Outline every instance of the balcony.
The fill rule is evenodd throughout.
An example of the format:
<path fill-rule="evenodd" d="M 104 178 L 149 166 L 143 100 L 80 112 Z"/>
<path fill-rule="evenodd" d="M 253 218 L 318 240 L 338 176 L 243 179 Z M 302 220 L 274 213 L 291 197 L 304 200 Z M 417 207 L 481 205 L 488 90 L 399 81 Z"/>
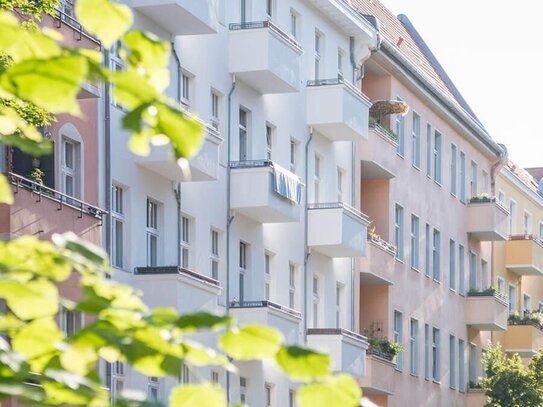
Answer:
<path fill-rule="evenodd" d="M 508 270 L 515 273 L 520 276 L 539 276 L 543 275 L 543 242 L 536 237 L 529 235 L 522 235 L 518 236 L 511 236 L 505 243 L 505 265 Z"/>
<path fill-rule="evenodd" d="M 497 203 L 495 198 L 485 199 L 472 198 L 467 206 L 468 216 L 468 220 L 467 231 L 470 236 L 480 241 L 497 241 L 506 240 L 508 225 L 508 210 Z"/>
<path fill-rule="evenodd" d="M 179 266 L 161 266 L 157 267 L 135 267 L 133 285 L 144 293 L 144 300 L 151 308 L 168 306 L 169 307 L 174 307 L 180 312 L 191 312 L 200 311 L 217 312 L 217 299 L 222 290 L 219 281 L 195 271 L 185 269 Z"/>
<path fill-rule="evenodd" d="M 0 205 L 0 235 L 2 239 L 8 239 L 22 235 L 32 235 L 44 239 L 50 239 L 53 234 L 72 231 L 80 237 L 90 242 L 100 245 L 102 230 L 102 218 L 107 212 L 97 207 L 53 189 L 10 172 L 7 176 L 13 187 L 14 199 L 14 205 Z"/>
<path fill-rule="evenodd" d="M 307 114 L 307 123 L 320 133 L 331 141 L 361 141 L 368 138 L 368 117 L 371 104 L 368 98 L 355 87 L 341 78 L 336 79 L 329 79 L 308 81 L 306 92 Z"/>
<path fill-rule="evenodd" d="M 219 147 L 223 140 L 219 137 L 219 133 L 209 125 L 204 125 L 205 137 L 198 153 L 188 161 L 188 171 L 180 167 L 173 156 L 170 144 L 162 146 L 152 146 L 151 153 L 147 156 L 136 156 L 135 161 L 141 166 L 169 180 L 186 182 L 193 181 L 213 181 L 218 179 L 219 155 Z"/>
<path fill-rule="evenodd" d="M 345 204 L 339 202 L 337 203 L 320 203 L 308 205 L 308 246 L 313 250 L 332 258 L 353 257 L 360 257 L 366 255 L 367 228 L 369 224 L 369 220 L 365 215 L 353 208 Z"/>
<path fill-rule="evenodd" d="M 505 333 L 504 342 L 503 346 L 505 351 L 509 353 L 517 353 L 522 357 L 533 357 L 543 346 L 543 326 L 535 322 L 527 320 L 526 321 L 520 320 L 522 321 L 509 321 L 507 329 Z"/>
<path fill-rule="evenodd" d="M 131 4 L 134 9 L 150 19 L 173 35 L 188 35 L 209 34 L 216 33 L 218 29 L 219 0 L 132 0 Z"/>
<path fill-rule="evenodd" d="M 331 371 L 348 373 L 356 377 L 362 377 L 366 372 L 366 350 L 368 347 L 367 339 L 363 336 L 347 330 L 339 328 L 335 329 L 325 329 L 318 328 L 316 329 L 307 329 L 307 343 L 309 347 L 322 352 L 328 353 L 331 357 Z"/>
<path fill-rule="evenodd" d="M 482 292 L 468 292 L 466 299 L 466 305 L 465 310 L 466 324 L 481 331 L 502 331 L 507 328 L 508 310 L 508 305 L 505 299 L 497 295 L 492 291 L 486 291 Z"/>
<path fill-rule="evenodd" d="M 394 178 L 395 161 L 397 156 L 396 152 L 398 147 L 397 138 L 391 131 L 375 123 L 369 125 L 369 130 L 368 139 L 360 142 L 358 149 L 361 162 L 361 178 L 366 180 L 375 179 L 387 179 Z"/>
<path fill-rule="evenodd" d="M 364 394 L 372 395 L 392 395 L 394 388 L 394 373 L 396 366 L 394 362 L 387 358 L 377 354 L 366 353 L 366 375 L 358 381 L 363 390 Z"/>
<path fill-rule="evenodd" d="M 302 320 L 302 316 L 300 312 L 270 301 L 240 301 L 230 303 L 230 312 L 236 319 L 238 323 L 242 324 L 255 323 L 276 328 L 280 330 L 286 339 L 286 343 L 293 344 L 298 343 L 300 334 L 299 327 Z"/>
<path fill-rule="evenodd" d="M 393 285 L 395 259 L 396 251 L 394 246 L 377 236 L 372 236 L 368 234 L 367 241 L 368 243 L 366 256 L 359 259 L 360 280 L 361 286 L 386 285 Z"/>
<path fill-rule="evenodd" d="M 470 388 L 467 393 L 466 396 L 466 407 L 484 407 L 486 404 L 486 396 L 482 389 L 474 388 Z"/>
<path fill-rule="evenodd" d="M 302 48 L 298 42 L 269 21 L 259 21 L 234 24 L 230 24 L 229 43 L 229 72 L 239 79 L 263 94 L 290 93 L 299 91 Z"/>
<path fill-rule="evenodd" d="M 261 223 L 273 223 L 296 222 L 300 220 L 301 201 L 303 184 L 297 176 L 269 160 L 255 160 L 249 161 L 231 162 L 231 208 L 237 212 Z"/>

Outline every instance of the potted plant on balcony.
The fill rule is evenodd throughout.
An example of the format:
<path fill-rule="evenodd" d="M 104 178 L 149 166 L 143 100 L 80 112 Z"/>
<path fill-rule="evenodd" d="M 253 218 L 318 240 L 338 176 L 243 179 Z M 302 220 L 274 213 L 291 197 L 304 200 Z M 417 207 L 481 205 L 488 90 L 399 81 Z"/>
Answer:
<path fill-rule="evenodd" d="M 394 361 L 398 353 L 403 352 L 403 346 L 400 344 L 392 342 L 385 338 L 376 337 L 374 332 L 367 329 L 364 329 L 364 334 L 368 339 L 369 344 L 368 351 L 371 354 L 385 359 L 390 361 Z"/>
<path fill-rule="evenodd" d="M 470 198 L 469 202 L 470 204 L 477 203 L 489 203 L 497 201 L 495 197 L 491 197 L 490 195 L 486 193 L 482 193 Z"/>

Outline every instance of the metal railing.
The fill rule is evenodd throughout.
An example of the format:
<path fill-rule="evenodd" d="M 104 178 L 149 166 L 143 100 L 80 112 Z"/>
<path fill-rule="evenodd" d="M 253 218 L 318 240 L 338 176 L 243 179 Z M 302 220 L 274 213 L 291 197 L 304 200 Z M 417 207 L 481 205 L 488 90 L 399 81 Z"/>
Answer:
<path fill-rule="evenodd" d="M 279 28 L 279 27 L 269 20 L 259 21 L 237 23 L 233 23 L 229 24 L 229 30 L 234 31 L 252 29 L 257 29 L 268 28 L 300 53 L 304 52 L 301 44 L 292 37 Z"/>
<path fill-rule="evenodd" d="M 507 299 L 497 291 L 496 291 L 492 289 L 486 289 L 488 290 L 478 291 L 471 291 L 471 290 L 467 292 L 467 297 L 493 297 L 503 302 L 507 303 Z"/>
<path fill-rule="evenodd" d="M 147 267 L 135 267 L 135 274 L 140 275 L 150 275 L 173 274 L 181 274 L 186 275 L 201 281 L 215 286 L 220 287 L 220 282 L 212 278 L 196 272 L 191 270 L 186 269 L 179 266 L 151 266 Z"/>
<path fill-rule="evenodd" d="M 308 80 L 306 83 L 307 87 L 329 86 L 338 85 L 342 85 L 350 91 L 355 96 L 362 99 L 367 103 L 372 104 L 368 97 L 361 92 L 361 90 L 356 87 L 350 82 L 345 80 L 341 75 L 336 78 L 318 79 Z"/>
<path fill-rule="evenodd" d="M 387 361 L 391 362 L 394 360 L 394 356 L 393 354 L 380 351 L 371 349 L 368 349 L 367 352 L 369 355 L 383 359 Z"/>
<path fill-rule="evenodd" d="M 369 123 L 369 128 L 373 128 L 376 132 L 384 138 L 385 138 L 391 141 L 395 144 L 397 145 L 399 140 L 398 136 L 392 132 L 392 131 L 385 128 L 381 125 L 377 123 Z"/>
<path fill-rule="evenodd" d="M 298 318 L 302 317 L 301 313 L 297 311 L 287 307 L 268 300 L 264 300 L 258 301 L 232 301 L 229 308 L 270 308 L 278 310 L 286 313 Z"/>
<path fill-rule="evenodd" d="M 363 342 L 368 342 L 366 337 L 357 333 L 341 328 L 309 328 L 307 331 L 307 335 L 339 335 L 347 337 Z"/>
<path fill-rule="evenodd" d="M 45 186 L 39 183 L 16 174 L 9 172 L 7 176 L 11 184 L 15 186 L 14 194 L 18 193 L 20 188 L 30 191 L 38 196 L 37 202 L 41 202 L 42 197 L 58 202 L 59 206 L 58 210 L 62 210 L 64 206 L 79 210 L 80 214 L 78 218 L 82 218 L 83 214 L 86 214 L 102 220 L 102 216 L 107 213 L 107 211 L 96 206 L 92 205 L 73 197 L 61 192 Z"/>
<path fill-rule="evenodd" d="M 57 8 L 56 8 L 54 17 L 57 22 L 57 28 L 61 28 L 63 22 L 77 33 L 79 34 L 79 38 L 76 40 L 80 40 L 84 37 L 90 40 L 96 44 L 101 47 L 101 42 L 95 37 L 82 28 L 83 27 L 79 21 L 70 15 Z"/>
<path fill-rule="evenodd" d="M 228 164 L 230 164 L 230 168 L 234 169 L 237 168 L 251 168 L 268 167 L 272 167 L 273 165 L 273 161 L 266 159 L 261 159 L 259 160 L 254 160 L 236 161 L 232 161 Z"/>
<path fill-rule="evenodd" d="M 342 202 L 332 202 L 328 203 L 312 203 L 307 205 L 308 210 L 321 209 L 343 209 L 348 212 L 352 215 L 359 218 L 363 221 L 369 223 L 369 219 L 367 215 L 359 211 L 351 206 L 346 204 Z"/>
<path fill-rule="evenodd" d="M 508 319 L 508 325 L 517 326 L 532 326 L 542 331 L 543 331 L 543 326 L 542 324 L 532 320 L 524 319 L 516 320 L 512 320 Z"/>
<path fill-rule="evenodd" d="M 396 254 L 396 247 L 390 243 L 380 237 L 368 234 L 367 239 L 369 241 L 389 252 L 392 254 Z"/>

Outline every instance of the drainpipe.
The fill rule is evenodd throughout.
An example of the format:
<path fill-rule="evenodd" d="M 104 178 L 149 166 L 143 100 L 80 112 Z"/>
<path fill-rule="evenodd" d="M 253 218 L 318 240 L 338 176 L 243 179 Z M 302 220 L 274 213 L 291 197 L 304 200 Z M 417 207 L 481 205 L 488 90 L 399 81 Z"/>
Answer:
<path fill-rule="evenodd" d="M 181 65 L 180 60 L 178 54 L 176 50 L 175 43 L 173 40 L 171 43 L 172 53 L 174 57 L 176 63 L 177 69 L 177 86 L 176 101 L 179 102 L 181 101 Z"/>
<path fill-rule="evenodd" d="M 307 316 L 308 314 L 307 309 L 308 289 L 307 291 L 308 277 L 308 261 L 311 253 L 308 244 L 308 177 L 309 146 L 313 138 L 313 128 L 310 126 L 309 133 L 309 137 L 305 145 L 305 213 L 304 236 L 304 267 L 303 272 L 304 290 L 303 313 L 304 316 L 303 321 L 303 335 L 304 343 L 307 343 Z"/>
<path fill-rule="evenodd" d="M 235 90 L 236 84 L 236 79 L 234 75 L 232 78 L 232 85 L 228 95 L 228 104 L 227 111 L 228 116 L 227 121 L 227 135 L 228 139 L 227 146 L 227 178 L 226 176 L 227 183 L 226 190 L 227 194 L 226 201 L 227 206 L 226 211 L 226 289 L 226 312 L 229 313 L 230 309 L 230 229 L 233 218 L 231 215 L 231 171 L 230 167 L 231 149 L 231 120 L 232 96 Z M 230 372 L 226 371 L 226 389 L 227 403 L 230 403 Z"/>
<path fill-rule="evenodd" d="M 177 265 L 180 266 L 181 264 L 181 187 L 180 182 L 177 182 L 173 189 L 176 201 L 177 207 L 177 261 Z M 172 40 L 171 45 L 172 53 L 174 57 L 176 63 L 177 71 L 177 82 L 176 101 L 180 104 L 181 98 L 181 65 L 179 57 L 175 46 L 175 42 Z"/>

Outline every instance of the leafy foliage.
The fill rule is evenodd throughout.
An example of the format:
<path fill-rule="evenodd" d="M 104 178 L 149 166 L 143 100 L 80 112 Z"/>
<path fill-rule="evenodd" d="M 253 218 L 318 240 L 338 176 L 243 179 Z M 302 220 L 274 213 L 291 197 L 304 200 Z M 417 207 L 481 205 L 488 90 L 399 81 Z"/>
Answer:
<path fill-rule="evenodd" d="M 200 312 L 181 316 L 172 308 L 149 309 L 132 287 L 118 284 L 105 277 L 109 272 L 109 260 L 103 250 L 77 238 L 72 232 L 54 236 L 52 242 L 40 241 L 30 235 L 0 244 L 0 298 L 3 311 L 0 319 L 0 398 L 15 397 L 21 402 L 46 406 L 72 405 L 81 406 L 101 406 L 110 404 L 110 398 L 97 371 L 100 361 L 128 363 L 136 371 L 149 376 L 178 378 L 182 367 L 219 366 L 230 372 L 235 372 L 234 360 L 259 360 L 276 361 L 279 368 L 296 380 L 303 381 L 298 397 L 300 407 L 354 406 L 359 404 L 361 393 L 358 384 L 347 375 L 331 376 L 329 356 L 299 347 L 284 345 L 282 336 L 276 329 L 254 325 L 239 326 L 229 317 Z M 185 159 L 196 153 L 202 141 L 201 122 L 163 94 L 169 83 L 169 44 L 159 40 L 151 34 L 130 29 L 133 17 L 129 7 L 106 0 L 78 0 L 76 14 L 86 30 L 95 34 L 106 48 L 120 41 L 127 69 L 116 73 L 101 65 L 99 51 L 67 47 L 57 33 L 40 28 L 38 24 L 44 14 L 52 14 L 58 2 L 54 0 L 0 0 L 0 66 L 0 142 L 18 147 L 31 154 L 47 153 L 51 147 L 36 129 L 52 122 L 56 113 L 81 114 L 77 96 L 83 82 L 100 81 L 113 88 L 116 100 L 126 112 L 122 125 L 133 133 L 128 146 L 136 154 L 147 154 L 151 144 L 170 142 L 175 159 Z M 222 389 L 215 384 L 201 383 L 175 387 L 170 397 L 170 405 L 222 407 L 226 402 Z M 85 313 L 86 325 L 75 332 L 68 334 L 59 328 L 60 310 Z M 187 334 L 211 329 L 219 335 L 217 351 L 189 339 Z M 140 394 L 119 394 L 113 403 L 117 406 L 152 406 Z M 63 297 L 58 288 L 69 279 L 79 283 L 81 298 L 77 301 Z M 7 180 L 0 174 L 0 203 L 12 204 L 13 200 Z"/>

